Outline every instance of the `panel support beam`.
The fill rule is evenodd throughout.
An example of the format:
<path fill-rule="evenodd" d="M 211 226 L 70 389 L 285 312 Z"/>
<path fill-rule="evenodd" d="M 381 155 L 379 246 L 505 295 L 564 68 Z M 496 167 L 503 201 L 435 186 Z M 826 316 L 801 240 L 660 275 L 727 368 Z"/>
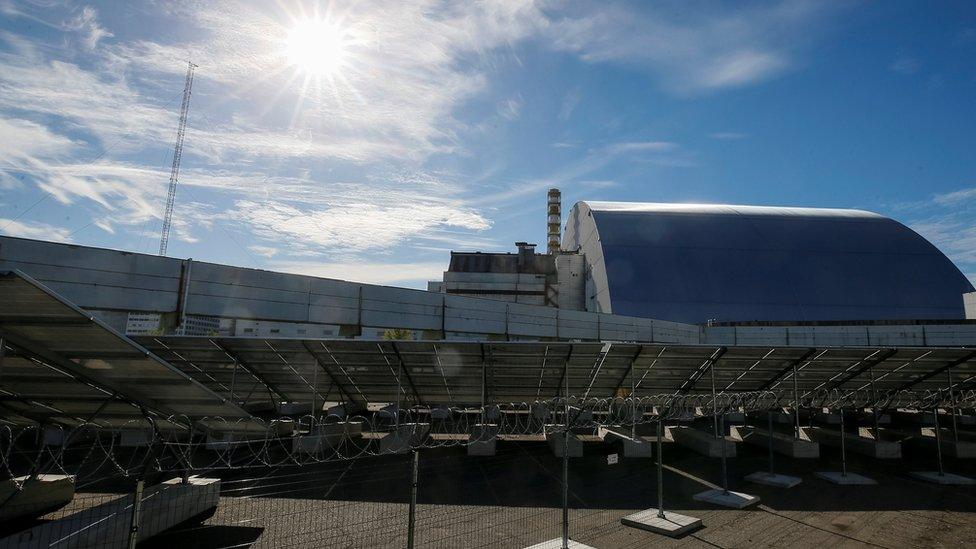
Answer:
<path fill-rule="evenodd" d="M 222 352 L 229 358 L 236 363 L 267 388 L 272 397 L 276 397 L 280 401 L 275 404 L 276 408 L 282 401 L 290 401 L 290 398 L 284 393 L 273 383 L 260 373 L 250 366 L 237 355 L 212 339 L 207 339 L 213 346 Z"/>

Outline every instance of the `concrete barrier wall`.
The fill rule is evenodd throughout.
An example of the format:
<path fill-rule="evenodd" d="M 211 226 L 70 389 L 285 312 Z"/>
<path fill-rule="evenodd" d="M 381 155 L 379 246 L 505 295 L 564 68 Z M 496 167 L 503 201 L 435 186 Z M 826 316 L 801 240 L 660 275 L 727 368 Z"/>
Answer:
<path fill-rule="evenodd" d="M 242 319 L 377 328 L 402 328 L 462 338 L 604 340 L 698 344 L 700 334 L 697 326 L 531 305 L 297 275 L 140 254 L 0 236 L 0 270 L 21 270 L 84 309 L 99 311 L 127 311 L 188 314 Z"/>
<path fill-rule="evenodd" d="M 724 326 L 708 327 L 657 320 L 504 302 L 479 298 L 297 275 L 125 252 L 0 236 L 0 270 L 21 270 L 79 306 L 90 310 L 175 313 L 255 320 L 349 326 L 355 328 L 344 333 L 352 335 L 362 328 L 400 328 L 422 331 L 428 336 L 461 339 L 526 339 L 599 340 L 716 345 L 825 347 L 830 346 L 976 346 L 976 324 L 845 326 Z"/>

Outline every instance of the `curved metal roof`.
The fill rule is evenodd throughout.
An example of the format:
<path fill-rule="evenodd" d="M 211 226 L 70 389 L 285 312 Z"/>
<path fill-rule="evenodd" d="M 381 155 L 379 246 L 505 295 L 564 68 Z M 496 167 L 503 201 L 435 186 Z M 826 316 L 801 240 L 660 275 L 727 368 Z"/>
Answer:
<path fill-rule="evenodd" d="M 570 212 L 564 236 L 564 249 L 580 249 L 587 255 L 589 310 L 699 324 L 713 318 L 720 321 L 774 321 L 952 319 L 965 318 L 961 293 L 974 291 L 971 283 L 942 252 L 908 227 L 878 214 L 860 210 L 685 204 L 578 202 Z"/>

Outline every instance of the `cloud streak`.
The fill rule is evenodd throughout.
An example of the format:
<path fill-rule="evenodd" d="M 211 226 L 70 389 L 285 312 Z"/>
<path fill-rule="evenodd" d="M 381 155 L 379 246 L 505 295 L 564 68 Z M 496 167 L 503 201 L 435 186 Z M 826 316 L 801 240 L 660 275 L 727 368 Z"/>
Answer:
<path fill-rule="evenodd" d="M 784 73 L 796 64 L 796 55 L 811 27 L 818 24 L 825 14 L 833 9 L 826 4 L 803 0 L 788 0 L 745 7 L 738 6 L 713 10 L 670 9 L 661 4 L 635 6 L 619 3 L 600 4 L 600 9 L 580 9 L 577 13 L 555 17 L 546 30 L 554 48 L 576 54 L 585 62 L 594 63 L 608 62 L 646 69 L 656 75 L 666 89 L 678 94 L 700 93 L 760 83 Z"/>

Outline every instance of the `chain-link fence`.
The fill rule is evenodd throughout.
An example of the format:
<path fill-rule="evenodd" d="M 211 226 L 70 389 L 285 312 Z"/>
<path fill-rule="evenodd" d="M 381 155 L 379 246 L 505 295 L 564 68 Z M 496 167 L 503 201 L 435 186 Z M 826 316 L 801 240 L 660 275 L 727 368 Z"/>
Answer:
<path fill-rule="evenodd" d="M 71 427 L 7 426 L 0 431 L 0 463 L 7 479 L 0 495 L 0 547 L 222 547 L 524 547 L 552 539 L 572 538 L 582 542 L 619 523 L 620 513 L 611 508 L 585 506 L 577 491 L 587 486 L 592 458 L 569 460 L 572 445 L 587 437 L 604 438 L 608 429 L 649 446 L 663 438 L 662 426 L 704 417 L 715 420 L 715 437 L 724 436 L 726 415 L 786 410 L 798 418 L 800 408 L 844 410 L 869 408 L 873 411 L 912 407 L 932 413 L 938 422 L 939 409 L 972 408 L 976 402 L 974 391 L 889 393 L 824 391 L 812 394 L 767 392 L 648 396 L 641 398 L 587 399 L 572 396 L 524 404 L 495 405 L 474 409 L 431 409 L 375 410 L 340 418 L 326 416 L 270 419 L 256 427 L 211 419 L 193 424 L 175 418 L 112 426 L 88 424 Z M 657 501 L 645 492 L 631 495 L 635 505 L 664 507 L 662 483 L 658 482 Z M 617 480 L 627 485 L 626 475 L 654 475 L 649 466 L 639 472 L 623 467 Z M 657 469 L 660 476 L 662 457 L 658 444 Z"/>

